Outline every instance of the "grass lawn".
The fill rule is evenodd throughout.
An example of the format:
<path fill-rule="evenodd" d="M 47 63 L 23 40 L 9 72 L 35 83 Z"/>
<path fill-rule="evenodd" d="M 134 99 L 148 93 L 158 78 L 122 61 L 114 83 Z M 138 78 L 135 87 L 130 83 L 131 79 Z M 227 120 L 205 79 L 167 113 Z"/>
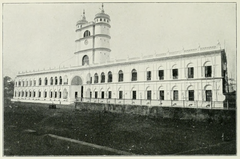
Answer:
<path fill-rule="evenodd" d="M 235 121 L 227 121 L 223 123 L 215 122 L 200 122 L 189 120 L 182 120 L 158 118 L 151 118 L 144 116 L 125 114 L 106 113 L 90 111 L 83 111 L 67 109 L 48 109 L 47 107 L 31 105 L 21 106 L 4 106 L 4 155 L 9 156 L 14 155 L 18 156 L 25 155 L 110 155 L 118 155 L 112 152 L 102 150 L 52 138 L 45 134 L 53 134 L 74 139 L 108 147 L 123 151 L 130 152 L 139 155 L 201 155 L 205 154 L 214 155 L 224 154 L 229 155 L 236 155 L 236 125 Z M 28 129 L 37 131 L 32 133 L 24 131 Z M 224 133 L 226 141 L 222 141 L 222 133 Z"/>

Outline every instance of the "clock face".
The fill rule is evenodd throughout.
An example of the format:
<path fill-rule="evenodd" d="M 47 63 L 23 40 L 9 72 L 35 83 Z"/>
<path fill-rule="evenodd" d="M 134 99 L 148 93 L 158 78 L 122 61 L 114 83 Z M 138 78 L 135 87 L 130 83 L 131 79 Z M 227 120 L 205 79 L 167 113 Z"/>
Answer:
<path fill-rule="evenodd" d="M 86 46 L 88 43 L 88 41 L 86 40 L 84 42 Z"/>

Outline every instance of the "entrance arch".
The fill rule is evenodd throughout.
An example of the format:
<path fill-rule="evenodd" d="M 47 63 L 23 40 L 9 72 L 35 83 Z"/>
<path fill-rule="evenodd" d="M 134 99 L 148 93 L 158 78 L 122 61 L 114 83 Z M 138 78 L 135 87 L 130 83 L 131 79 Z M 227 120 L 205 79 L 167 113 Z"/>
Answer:
<path fill-rule="evenodd" d="M 84 94 L 83 91 L 83 81 L 81 77 L 79 76 L 74 76 L 71 81 L 70 84 L 70 100 L 73 101 L 79 100 L 77 101 L 82 101 L 83 95 Z"/>

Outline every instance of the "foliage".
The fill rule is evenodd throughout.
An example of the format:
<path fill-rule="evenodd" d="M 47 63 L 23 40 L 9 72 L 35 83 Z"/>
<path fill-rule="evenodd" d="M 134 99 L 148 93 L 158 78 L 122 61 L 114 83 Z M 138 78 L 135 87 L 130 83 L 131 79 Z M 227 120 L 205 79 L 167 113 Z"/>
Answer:
<path fill-rule="evenodd" d="M 13 97 L 14 91 L 14 82 L 9 76 L 5 76 L 4 79 L 4 100 L 5 102 L 3 103 L 7 103 L 11 101 L 9 100 Z"/>

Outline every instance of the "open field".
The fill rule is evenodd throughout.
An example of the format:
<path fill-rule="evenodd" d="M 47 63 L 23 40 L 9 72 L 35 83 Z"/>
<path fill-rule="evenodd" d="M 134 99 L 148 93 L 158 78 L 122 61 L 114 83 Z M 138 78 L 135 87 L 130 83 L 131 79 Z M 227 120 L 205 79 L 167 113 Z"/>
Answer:
<path fill-rule="evenodd" d="M 131 154 L 140 155 L 205 155 L 203 154 L 216 155 L 221 154 L 232 155 L 236 155 L 236 125 L 235 121 L 231 120 L 223 122 L 213 122 L 209 121 L 203 122 L 188 120 L 184 120 L 161 118 L 152 118 L 144 116 L 125 114 L 117 114 L 104 112 L 86 111 L 82 111 L 70 109 L 48 109 L 48 107 L 31 105 L 21 106 L 15 105 L 13 106 L 5 105 L 4 110 L 4 155 L 9 156 L 14 155 L 18 156 L 25 155 L 111 155 L 119 155 L 119 153 L 105 149 L 97 148 L 93 146 L 88 146 L 51 137 L 47 134 L 52 134 L 93 144 L 102 146 Z M 221 140 L 223 132 L 225 141 Z"/>

